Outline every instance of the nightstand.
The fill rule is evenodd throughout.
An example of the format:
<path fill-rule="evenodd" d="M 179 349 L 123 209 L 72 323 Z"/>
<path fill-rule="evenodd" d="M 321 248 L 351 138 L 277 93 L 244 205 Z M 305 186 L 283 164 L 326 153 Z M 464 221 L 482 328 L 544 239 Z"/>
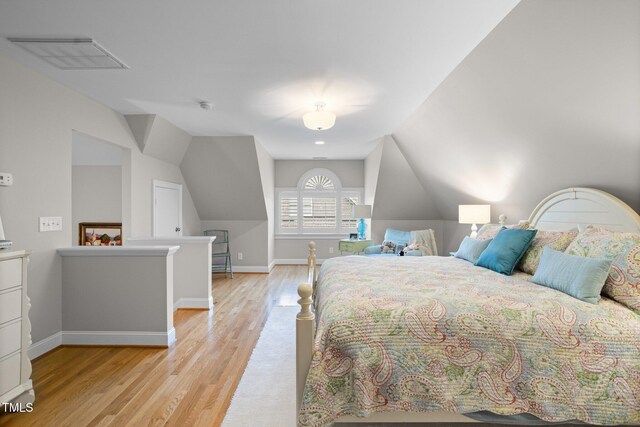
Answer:
<path fill-rule="evenodd" d="M 373 245 L 373 240 L 359 240 L 343 239 L 339 241 L 339 250 L 341 254 L 344 252 L 360 253 L 364 251 L 364 249 L 368 247 Z"/>

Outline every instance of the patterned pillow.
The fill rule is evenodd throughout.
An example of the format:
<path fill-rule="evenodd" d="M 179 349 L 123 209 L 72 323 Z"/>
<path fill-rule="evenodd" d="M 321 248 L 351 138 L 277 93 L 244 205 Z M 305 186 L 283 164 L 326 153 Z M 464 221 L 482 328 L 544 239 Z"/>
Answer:
<path fill-rule="evenodd" d="M 593 227 L 589 227 L 579 234 L 566 250 L 566 254 L 599 258 L 603 257 L 614 260 L 602 293 L 629 307 L 640 315 L 640 233 L 630 233 L 614 232 Z"/>
<path fill-rule="evenodd" d="M 481 227 L 477 233 L 476 240 L 487 240 L 495 238 L 496 236 L 503 226 L 499 224 L 486 224 Z M 504 226 L 509 229 L 529 229 L 529 224 L 528 220 L 518 224 Z"/>
<path fill-rule="evenodd" d="M 546 245 L 559 252 L 564 252 L 578 234 L 577 231 L 556 232 L 546 231 L 538 231 L 529 248 L 518 265 L 518 269 L 526 273 L 533 275 L 535 274 L 542 254 L 543 249 Z"/>

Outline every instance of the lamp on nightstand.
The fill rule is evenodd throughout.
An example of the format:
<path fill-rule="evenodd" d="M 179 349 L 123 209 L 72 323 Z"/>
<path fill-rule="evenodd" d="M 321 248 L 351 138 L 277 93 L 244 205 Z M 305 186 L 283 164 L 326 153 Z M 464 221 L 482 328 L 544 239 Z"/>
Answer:
<path fill-rule="evenodd" d="M 371 219 L 372 205 L 355 205 L 353 208 L 353 216 L 360 219 L 357 226 L 358 236 L 359 239 L 364 240 L 366 237 L 366 230 L 367 226 L 364 219 Z"/>
<path fill-rule="evenodd" d="M 470 238 L 477 238 L 477 224 L 485 224 L 490 222 L 490 205 L 459 205 L 459 224 L 472 224 Z"/>

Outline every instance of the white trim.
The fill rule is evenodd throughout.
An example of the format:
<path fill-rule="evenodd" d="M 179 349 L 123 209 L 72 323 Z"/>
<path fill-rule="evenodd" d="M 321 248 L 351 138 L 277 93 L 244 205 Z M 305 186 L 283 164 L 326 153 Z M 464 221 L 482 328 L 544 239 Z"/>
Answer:
<path fill-rule="evenodd" d="M 135 246 L 79 246 L 67 248 L 61 248 L 57 249 L 57 253 L 61 256 L 78 257 L 113 257 L 152 256 L 172 256 L 179 250 L 180 246 Z"/>
<path fill-rule="evenodd" d="M 168 332 L 127 331 L 62 331 L 62 345 L 121 345 L 144 346 L 168 346 L 176 341 L 175 334 L 175 328 L 171 328 Z"/>
<path fill-rule="evenodd" d="M 308 264 L 308 260 L 303 258 L 298 258 L 300 259 L 276 259 L 272 262 L 276 265 L 306 265 Z M 316 264 L 322 264 L 325 260 L 323 259 L 316 259 Z"/>
<path fill-rule="evenodd" d="M 269 273 L 270 271 L 268 266 L 240 266 L 234 265 L 233 268 L 233 272 L 236 273 Z"/>
<path fill-rule="evenodd" d="M 276 264 L 275 260 L 273 261 L 269 264 L 268 268 L 269 274 L 272 271 Z"/>
<path fill-rule="evenodd" d="M 174 302 L 173 310 L 175 311 L 178 309 L 203 309 L 208 310 L 213 308 L 213 299 L 211 296 L 207 298 L 180 298 Z"/>
<path fill-rule="evenodd" d="M 157 188 L 165 188 L 177 190 L 179 194 L 178 201 L 179 201 L 178 212 L 178 226 L 180 230 L 177 237 L 182 236 L 183 220 L 182 210 L 183 208 L 182 204 L 183 194 L 182 186 L 181 184 L 165 181 L 154 179 L 152 182 L 152 235 L 156 237 L 156 194 Z"/>
<path fill-rule="evenodd" d="M 58 332 L 37 342 L 30 345 L 28 352 L 29 359 L 32 360 L 58 347 L 62 344 L 62 332 Z"/>
<path fill-rule="evenodd" d="M 156 245 L 167 245 L 200 244 L 206 244 L 213 243 L 217 236 L 187 236 L 165 237 L 152 237 L 137 236 L 135 237 L 128 237 L 126 240 L 127 243 L 130 242 L 140 242 L 152 242 Z M 129 246 L 128 243 L 124 246 Z"/>
<path fill-rule="evenodd" d="M 276 234 L 274 238 L 277 240 L 328 240 L 345 239 L 349 237 L 343 233 L 337 234 L 288 234 Z"/>

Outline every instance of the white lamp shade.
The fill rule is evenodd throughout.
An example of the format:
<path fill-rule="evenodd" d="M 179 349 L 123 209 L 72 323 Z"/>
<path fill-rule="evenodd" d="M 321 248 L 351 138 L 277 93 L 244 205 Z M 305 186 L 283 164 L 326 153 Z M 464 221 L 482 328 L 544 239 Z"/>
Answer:
<path fill-rule="evenodd" d="M 485 224 L 490 222 L 490 205 L 459 205 L 459 224 Z"/>
<path fill-rule="evenodd" d="M 371 218 L 372 206 L 370 205 L 355 205 L 353 208 L 353 214 L 354 218 L 360 218 L 369 219 Z"/>
<path fill-rule="evenodd" d="M 303 115 L 303 120 L 305 127 L 314 130 L 325 130 L 330 128 L 334 126 L 336 119 L 336 115 L 330 112 L 320 110 L 307 113 Z"/>

